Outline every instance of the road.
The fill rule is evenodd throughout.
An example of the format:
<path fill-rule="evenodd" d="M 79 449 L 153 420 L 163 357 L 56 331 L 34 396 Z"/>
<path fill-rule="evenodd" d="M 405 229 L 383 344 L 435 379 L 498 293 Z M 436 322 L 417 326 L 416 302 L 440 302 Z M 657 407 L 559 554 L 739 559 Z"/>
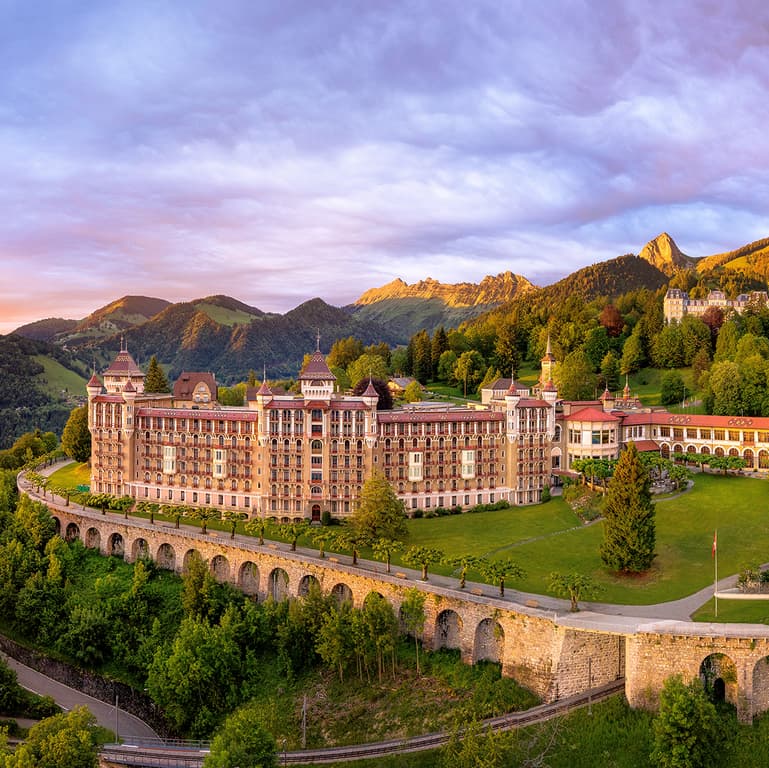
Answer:
<path fill-rule="evenodd" d="M 79 691 L 68 687 L 19 662 L 1 653 L 0 655 L 10 668 L 16 672 L 18 681 L 23 687 L 38 694 L 51 696 L 60 706 L 67 710 L 84 705 L 95 715 L 98 724 L 116 733 L 122 738 L 159 738 L 158 734 L 147 724 L 130 713 L 103 702 Z"/>

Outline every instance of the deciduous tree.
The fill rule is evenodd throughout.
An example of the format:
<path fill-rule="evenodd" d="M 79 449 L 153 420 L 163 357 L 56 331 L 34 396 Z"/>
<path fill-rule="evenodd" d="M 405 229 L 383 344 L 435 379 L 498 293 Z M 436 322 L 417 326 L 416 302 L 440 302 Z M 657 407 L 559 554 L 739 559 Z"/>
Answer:
<path fill-rule="evenodd" d="M 651 756 L 652 764 L 664 768 L 705 768 L 719 763 L 719 746 L 722 740 L 722 730 L 715 705 L 707 698 L 700 679 L 695 679 L 686 685 L 680 676 L 676 675 L 666 680 L 661 693 L 659 713 L 654 722 L 654 746 Z"/>
<path fill-rule="evenodd" d="M 62 433 L 62 448 L 66 454 L 76 461 L 81 462 L 87 462 L 91 455 L 91 436 L 88 426 L 88 414 L 87 405 L 73 409 Z"/>
<path fill-rule="evenodd" d="M 350 518 L 348 525 L 356 530 L 366 539 L 373 541 L 380 539 L 403 540 L 407 535 L 406 517 L 403 501 L 399 499 L 383 472 L 375 468 L 363 485 L 356 510 Z"/>

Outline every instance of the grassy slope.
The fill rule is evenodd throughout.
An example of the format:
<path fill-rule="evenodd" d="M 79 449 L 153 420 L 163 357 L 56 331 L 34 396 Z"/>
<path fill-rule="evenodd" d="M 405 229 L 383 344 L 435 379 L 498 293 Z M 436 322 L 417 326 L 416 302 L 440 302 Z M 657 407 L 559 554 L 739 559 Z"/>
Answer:
<path fill-rule="evenodd" d="M 195 305 L 197 309 L 207 315 L 218 324 L 230 327 L 239 324 L 244 325 L 248 324 L 254 320 L 256 316 L 247 313 L 243 311 L 226 308 L 215 304 L 207 303 L 200 303 Z"/>
<path fill-rule="evenodd" d="M 42 389 L 53 397 L 58 399 L 62 390 L 66 389 L 70 394 L 80 395 L 85 393 L 87 379 L 66 368 L 57 361 L 44 355 L 35 355 L 34 359 L 44 367 L 45 371 L 38 378 Z"/>

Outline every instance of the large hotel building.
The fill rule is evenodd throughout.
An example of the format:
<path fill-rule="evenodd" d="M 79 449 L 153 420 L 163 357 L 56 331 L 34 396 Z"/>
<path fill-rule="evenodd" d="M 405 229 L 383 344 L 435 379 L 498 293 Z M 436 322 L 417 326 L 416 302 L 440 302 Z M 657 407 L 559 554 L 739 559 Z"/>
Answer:
<path fill-rule="evenodd" d="M 299 376 L 300 394 L 273 393 L 266 382 L 247 393 L 245 407 L 220 406 L 214 376 L 209 373 L 182 373 L 170 394 L 144 393 L 144 374 L 124 347 L 100 379 L 95 373 L 88 383 L 88 424 L 92 435 L 91 492 L 123 495 L 164 504 L 215 507 L 283 520 L 320 519 L 323 512 L 342 518 L 352 513 L 366 478 L 375 469 L 381 469 L 409 510 L 454 506 L 466 507 L 504 500 L 515 506 L 540 502 L 543 488 L 569 473 L 575 458 L 617 456 L 623 444 L 631 440 L 642 450 L 741 456 L 755 469 L 769 469 L 769 418 L 678 415 L 645 407 L 626 390 L 616 398 L 607 391 L 598 401 L 574 402 L 559 400 L 552 378 L 555 361 L 548 344 L 538 385 L 533 390 L 511 379 L 500 379 L 484 391 L 481 403 L 464 407 L 424 402 L 392 410 L 377 410 L 378 396 L 372 385 L 359 397 L 335 392 L 335 378 L 318 349 Z"/>

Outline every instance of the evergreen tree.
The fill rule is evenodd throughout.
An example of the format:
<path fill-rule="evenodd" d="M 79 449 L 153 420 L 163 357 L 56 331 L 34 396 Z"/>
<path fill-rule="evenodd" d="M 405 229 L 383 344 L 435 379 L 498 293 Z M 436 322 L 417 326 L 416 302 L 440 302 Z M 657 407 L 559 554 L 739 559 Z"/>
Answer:
<path fill-rule="evenodd" d="M 146 393 L 166 393 L 170 392 L 170 388 L 168 380 L 157 360 L 156 356 L 152 355 L 145 378 L 144 387 Z"/>
<path fill-rule="evenodd" d="M 448 336 L 443 326 L 440 326 L 433 335 L 431 346 L 431 355 L 433 366 L 433 379 L 437 378 L 438 370 L 438 364 L 442 354 L 449 349 Z"/>
<path fill-rule="evenodd" d="M 424 384 L 431 380 L 433 368 L 432 359 L 432 343 L 428 334 L 424 329 L 413 337 L 414 344 L 413 347 L 414 352 L 413 371 L 412 375 L 421 383 Z"/>
<path fill-rule="evenodd" d="M 607 489 L 604 508 L 604 538 L 600 551 L 603 562 L 612 570 L 635 573 L 649 570 L 655 555 L 656 534 L 654 506 L 651 499 L 649 474 L 641 462 L 635 444 L 631 442 L 621 455 Z"/>
<path fill-rule="evenodd" d="M 620 367 L 620 371 L 622 375 L 636 373 L 646 362 L 642 337 L 640 332 L 636 333 L 635 330 L 628 339 L 624 343 Z"/>
<path fill-rule="evenodd" d="M 620 362 L 616 354 L 612 351 L 608 351 L 601 362 L 601 374 L 604 380 L 606 386 L 610 391 L 614 391 L 619 387 L 620 367 Z"/>

